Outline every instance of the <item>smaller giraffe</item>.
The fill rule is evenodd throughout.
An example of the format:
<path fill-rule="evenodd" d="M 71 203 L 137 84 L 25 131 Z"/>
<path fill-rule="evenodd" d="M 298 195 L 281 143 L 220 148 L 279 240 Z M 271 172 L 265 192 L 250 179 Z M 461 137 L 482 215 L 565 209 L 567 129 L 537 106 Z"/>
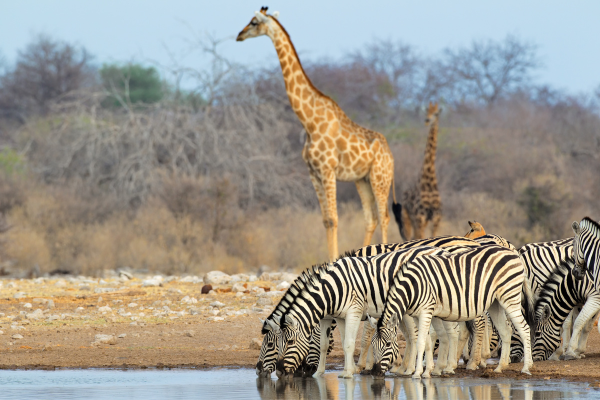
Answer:
<path fill-rule="evenodd" d="M 476 221 L 470 222 L 472 221 L 468 221 L 469 224 L 471 228 L 469 232 L 465 235 L 465 237 L 471 239 L 475 239 L 486 235 L 486 234 L 485 230 L 481 224 Z"/>
<path fill-rule="evenodd" d="M 400 233 L 404 241 L 409 240 L 412 232 L 412 239 L 424 239 L 424 231 L 427 224 L 432 221 L 432 236 L 436 236 L 442 216 L 440 195 L 438 190 L 435 166 L 438 126 L 438 118 L 441 111 L 437 103 L 433 104 L 430 101 L 425 122 L 429 129 L 423 165 L 418 181 L 413 187 L 404 192 L 401 202 L 392 205 L 393 212 L 400 229 Z"/>

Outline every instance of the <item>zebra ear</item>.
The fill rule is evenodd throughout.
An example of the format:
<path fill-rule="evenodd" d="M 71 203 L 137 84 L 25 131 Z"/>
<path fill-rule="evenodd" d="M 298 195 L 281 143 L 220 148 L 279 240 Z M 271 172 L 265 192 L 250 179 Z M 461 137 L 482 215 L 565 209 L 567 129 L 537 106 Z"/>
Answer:
<path fill-rule="evenodd" d="M 572 224 L 572 228 L 576 236 L 577 235 L 580 233 L 580 227 L 578 222 L 576 221 L 575 220 Z"/>
<path fill-rule="evenodd" d="M 395 329 L 398 324 L 399 320 L 398 315 L 397 313 L 394 313 L 391 317 L 387 325 L 387 328 L 390 329 Z"/>
<path fill-rule="evenodd" d="M 548 321 L 550 317 L 551 311 L 550 306 L 547 304 L 545 304 L 543 310 L 543 317 L 542 317 L 544 322 Z"/>
<path fill-rule="evenodd" d="M 377 327 L 377 323 L 378 321 L 374 318 L 367 314 L 367 318 L 370 325 L 373 329 L 376 329 Z"/>
<path fill-rule="evenodd" d="M 279 332 L 280 328 L 276 323 L 271 320 L 268 319 L 266 320 L 268 329 L 274 332 Z"/>
<path fill-rule="evenodd" d="M 297 320 L 291 315 L 287 314 L 285 318 L 286 325 L 287 324 L 292 326 L 295 328 L 299 327 L 297 326 L 299 325 Z"/>
<path fill-rule="evenodd" d="M 281 325 L 281 316 L 278 316 L 276 315 L 272 317 L 275 322 L 277 325 Z"/>
<path fill-rule="evenodd" d="M 260 317 L 258 318 L 261 323 L 261 325 L 264 325 L 264 322 L 266 321 L 262 320 Z"/>

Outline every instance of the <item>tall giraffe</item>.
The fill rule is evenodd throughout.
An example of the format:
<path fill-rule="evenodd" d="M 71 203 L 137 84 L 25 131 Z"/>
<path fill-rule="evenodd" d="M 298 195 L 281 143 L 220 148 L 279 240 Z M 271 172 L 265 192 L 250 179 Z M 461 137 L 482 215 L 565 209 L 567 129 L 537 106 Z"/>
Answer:
<path fill-rule="evenodd" d="M 372 236 L 379 220 L 382 232 L 382 241 L 386 244 L 389 219 L 387 204 L 390 188 L 393 183 L 393 156 L 386 140 L 383 135 L 360 126 L 351 120 L 332 99 L 322 93 L 313 85 L 303 69 L 295 49 L 288 34 L 278 20 L 278 12 L 268 15 L 266 6 L 256 13 L 250 22 L 238 35 L 237 41 L 265 35 L 271 39 L 275 47 L 281 66 L 287 93 L 292 107 L 305 129 L 307 135 L 302 156 L 308 167 L 311 180 L 317 194 L 327 235 L 329 257 L 333 261 L 338 255 L 337 235 L 338 219 L 336 197 L 336 180 L 355 182 L 361 201 L 366 222 L 366 230 L 363 246 L 370 244 Z"/>
<path fill-rule="evenodd" d="M 438 189 L 435 167 L 438 127 L 438 118 L 441 111 L 437 103 L 433 104 L 430 101 L 425 122 L 429 127 L 429 133 L 426 146 L 423 165 L 418 182 L 404 193 L 401 202 L 392 206 L 396 220 L 400 228 L 400 234 L 405 241 L 409 240 L 412 232 L 412 239 L 423 239 L 426 225 L 432 221 L 432 236 L 436 236 L 442 216 L 440 195 Z"/>

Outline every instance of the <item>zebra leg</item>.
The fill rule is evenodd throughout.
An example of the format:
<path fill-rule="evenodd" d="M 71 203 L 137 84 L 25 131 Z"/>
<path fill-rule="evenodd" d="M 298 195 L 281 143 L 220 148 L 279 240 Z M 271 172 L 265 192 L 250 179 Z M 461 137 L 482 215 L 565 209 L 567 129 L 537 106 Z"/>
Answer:
<path fill-rule="evenodd" d="M 506 311 L 505 318 L 508 317 L 517 331 L 522 340 L 524 348 L 524 354 L 523 359 L 524 365 L 521 372 L 530 375 L 529 370 L 533 363 L 532 357 L 530 329 L 528 324 L 526 323 L 521 310 L 520 300 L 515 304 L 506 304 L 498 300 L 499 305 Z M 502 351 L 504 354 L 504 345 Z M 506 329 L 510 332 L 512 330 Z"/>
<path fill-rule="evenodd" d="M 439 341 L 438 356 L 436 365 L 432 372 L 432 375 L 437 376 L 441 375 L 442 370 L 446 368 L 447 366 L 448 357 L 449 339 L 443 323 L 439 318 L 433 317 L 431 323 L 431 324 L 435 330 Z M 430 335 L 430 339 L 433 343 L 433 341 Z"/>
<path fill-rule="evenodd" d="M 598 311 L 593 317 L 589 319 L 587 323 L 582 330 L 582 334 L 578 343 L 578 351 L 581 358 L 585 358 L 585 353 L 587 345 L 587 341 L 590 333 L 593 328 L 595 322 L 600 314 Z"/>
<path fill-rule="evenodd" d="M 562 328 L 562 342 L 560 346 L 562 351 L 562 355 L 560 357 L 561 360 L 563 360 L 567 351 L 568 345 L 571 341 L 571 334 L 573 327 L 573 323 L 576 318 L 578 313 L 576 308 L 572 309 L 567 318 L 564 322 Z M 573 359 L 571 356 L 569 359 Z"/>
<path fill-rule="evenodd" d="M 447 335 L 448 333 L 449 345 L 447 367 L 443 371 L 444 373 L 449 374 L 454 374 L 454 370 L 458 364 L 457 359 L 458 337 L 458 331 L 459 327 L 457 322 L 449 322 L 445 321 L 443 322 Z"/>
<path fill-rule="evenodd" d="M 457 353 L 457 362 L 460 358 L 462 354 L 463 356 L 463 350 L 464 350 L 469 338 L 469 332 L 466 326 L 465 322 L 459 322 L 458 346 Z M 465 365 L 468 358 L 468 354 L 466 354 L 466 357 L 464 357 Z"/>
<path fill-rule="evenodd" d="M 356 337 L 357 335 L 362 317 L 362 308 L 354 307 L 347 312 L 345 320 L 345 340 L 343 345 L 345 361 L 344 371 L 337 377 L 342 378 L 352 378 L 355 370 L 354 354 Z"/>
<path fill-rule="evenodd" d="M 509 328 L 506 322 L 506 315 L 504 311 L 500 306 L 499 302 L 496 299 L 488 310 L 493 323 L 497 329 L 502 342 L 501 354 L 498 366 L 493 372 L 501 373 L 503 368 L 509 365 L 510 357 L 510 347 L 512 332 Z"/>
<path fill-rule="evenodd" d="M 470 354 L 466 369 L 471 370 L 477 370 L 481 363 L 481 358 L 482 348 L 485 330 L 485 322 L 482 316 L 478 316 L 473 321 L 473 338 L 472 347 L 468 350 L 470 350 Z"/>
<path fill-rule="evenodd" d="M 373 366 L 374 359 L 373 358 L 373 353 L 371 345 L 371 339 L 375 331 L 375 330 L 367 320 L 363 324 L 363 332 L 361 340 L 361 351 L 356 369 L 356 373 L 359 373 L 364 370 L 371 370 Z"/>
<path fill-rule="evenodd" d="M 581 354 L 585 349 L 585 344 L 583 344 L 583 349 L 580 351 L 580 343 L 582 343 L 582 330 L 588 326 L 588 322 L 592 321 L 600 309 L 600 302 L 592 301 L 588 300 L 582 308 L 573 325 L 573 330 L 571 338 L 569 342 L 567 352 L 563 355 L 564 360 L 570 360 L 578 358 L 581 358 Z M 583 342 L 583 343 L 587 343 L 587 333 Z M 589 330 L 587 332 L 589 335 Z"/>
<path fill-rule="evenodd" d="M 393 362 L 393 367 L 389 372 L 398 375 L 403 375 L 406 368 L 406 364 L 409 351 L 410 351 L 409 346 L 412 346 L 410 339 L 406 339 L 410 337 L 409 336 L 407 328 L 405 324 L 406 317 L 403 317 L 399 322 L 398 326 L 401 332 L 405 339 L 405 344 L 404 359 L 399 353 L 397 358 Z"/>
<path fill-rule="evenodd" d="M 417 353 L 417 345 L 416 345 L 418 336 L 417 333 L 417 328 L 415 323 L 413 317 L 408 315 L 404 315 L 402 319 L 405 325 L 406 329 L 405 338 L 407 338 L 406 342 L 406 346 L 403 361 L 400 369 L 400 373 L 404 375 L 410 375 L 414 373 L 415 369 L 415 365 Z"/>
<path fill-rule="evenodd" d="M 431 339 L 431 335 L 427 335 L 425 347 L 425 370 L 421 377 L 426 378 L 430 378 L 433 370 L 435 366 L 433 357 L 434 345 Z"/>
<path fill-rule="evenodd" d="M 491 321 L 487 315 L 484 315 L 484 332 L 482 345 L 481 352 L 480 366 L 484 369 L 487 365 L 487 359 L 489 359 L 491 354 L 490 350 L 491 332 L 490 333 L 491 327 Z"/>
<path fill-rule="evenodd" d="M 320 351 L 319 362 L 317 370 L 313 375 L 313 377 L 318 377 L 323 375 L 325 371 L 327 351 L 329 347 L 329 333 L 332 322 L 332 319 L 324 319 L 320 321 L 320 327 L 321 331 L 320 336 Z"/>
<path fill-rule="evenodd" d="M 419 323 L 417 345 L 417 354 L 416 367 L 415 372 L 412 377 L 415 378 L 420 378 L 423 373 L 423 358 L 426 346 L 426 342 L 429 337 L 429 328 L 431 323 L 432 313 L 424 311 L 419 316 Z"/>

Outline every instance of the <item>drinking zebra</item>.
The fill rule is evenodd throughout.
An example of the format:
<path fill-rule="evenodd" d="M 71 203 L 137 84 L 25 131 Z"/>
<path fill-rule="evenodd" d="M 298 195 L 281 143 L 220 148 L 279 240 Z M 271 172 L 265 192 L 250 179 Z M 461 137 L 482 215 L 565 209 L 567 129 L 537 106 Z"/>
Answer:
<path fill-rule="evenodd" d="M 522 372 L 528 374 L 532 361 L 530 342 L 530 330 L 521 311 L 521 298 L 523 294 L 526 298 L 525 305 L 529 316 L 528 321 L 533 320 L 529 314 L 533 305 L 533 297 L 527 281 L 523 264 L 515 252 L 496 245 L 490 245 L 467 250 L 454 254 L 440 252 L 422 256 L 406 262 L 391 284 L 382 314 L 372 341 L 376 363 L 373 369 L 374 375 L 383 375 L 388 369 L 397 349 L 390 345 L 390 338 L 394 336 L 397 324 L 404 314 L 419 315 L 419 327 L 417 367 L 413 377 L 419 378 L 423 372 L 423 355 L 426 337 L 432 317 L 436 316 L 447 321 L 466 321 L 482 315 L 487 309 L 504 343 L 510 343 L 511 332 L 506 323 L 506 315 L 512 321 L 525 345 L 525 360 Z M 299 337 L 297 315 L 287 313 L 283 337 L 293 341 Z M 499 364 L 495 371 L 500 373 L 509 363 L 509 346 L 503 346 Z"/>
<path fill-rule="evenodd" d="M 575 326 L 568 350 L 563 358 L 568 360 L 578 358 L 585 346 L 589 331 L 582 333 L 588 326 L 590 321 L 594 320 L 600 310 L 600 293 L 596 290 L 589 274 L 585 274 L 582 280 L 577 280 L 573 273 L 574 261 L 570 259 L 560 264 L 541 289 L 535 308 L 535 340 L 532 352 L 534 360 L 547 360 L 559 346 L 561 329 L 567 317 L 577 305 L 584 305 L 577 319 L 580 324 Z"/>

